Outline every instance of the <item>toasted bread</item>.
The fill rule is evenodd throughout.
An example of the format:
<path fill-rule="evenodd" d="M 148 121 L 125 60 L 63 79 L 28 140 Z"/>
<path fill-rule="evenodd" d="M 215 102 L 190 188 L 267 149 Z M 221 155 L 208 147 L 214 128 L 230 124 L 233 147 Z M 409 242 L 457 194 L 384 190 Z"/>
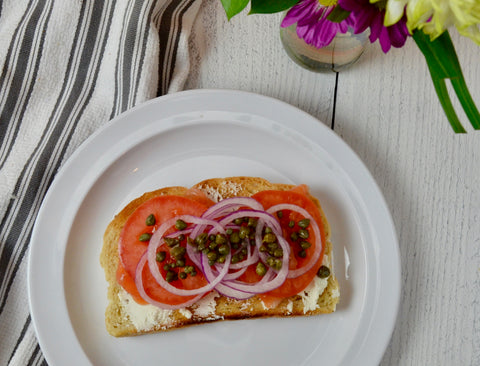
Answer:
<path fill-rule="evenodd" d="M 176 329 L 186 326 L 221 320 L 227 320 L 268 317 L 306 316 L 334 312 L 340 296 L 338 283 L 333 273 L 332 246 L 329 239 L 330 231 L 327 220 L 316 197 L 310 197 L 320 210 L 326 235 L 326 241 L 323 262 L 332 271 L 326 279 L 315 278 L 309 286 L 300 294 L 284 299 L 275 307 L 269 308 L 256 296 L 246 300 L 236 300 L 222 296 L 214 291 L 203 298 L 197 303 L 187 308 L 178 310 L 164 310 L 151 305 L 139 305 L 133 299 L 116 281 L 116 273 L 119 259 L 118 250 L 118 241 L 124 224 L 137 207 L 151 198 L 162 195 L 184 195 L 188 189 L 184 187 L 168 187 L 144 194 L 131 202 L 115 216 L 106 229 L 100 259 L 108 285 L 108 304 L 105 315 L 106 329 L 113 336 L 130 336 Z M 245 177 L 207 179 L 193 186 L 202 191 L 215 202 L 231 197 L 238 196 L 248 197 L 262 190 L 290 190 L 293 186 L 285 184 L 275 184 L 261 178 Z"/>

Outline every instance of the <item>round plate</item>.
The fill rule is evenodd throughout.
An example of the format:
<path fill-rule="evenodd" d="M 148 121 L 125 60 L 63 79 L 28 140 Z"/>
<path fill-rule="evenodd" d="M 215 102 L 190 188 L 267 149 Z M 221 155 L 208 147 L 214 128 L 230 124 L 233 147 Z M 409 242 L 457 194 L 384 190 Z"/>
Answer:
<path fill-rule="evenodd" d="M 183 92 L 158 98 L 124 113 L 91 136 L 72 156 L 57 175 L 42 205 L 32 237 L 29 261 L 28 288 L 32 318 L 42 350 L 50 365 L 94 364 L 153 365 L 172 363 L 177 365 L 206 364 L 251 365 L 267 363 L 277 365 L 375 365 L 379 363 L 392 333 L 398 308 L 400 291 L 400 268 L 398 246 L 393 223 L 381 193 L 365 166 L 346 144 L 322 123 L 294 107 L 273 99 L 245 92 L 200 90 Z M 312 193 L 319 199 L 331 225 L 335 272 L 340 284 L 341 297 L 336 313 L 312 317 L 280 318 L 217 322 L 158 334 L 124 338 L 111 337 L 104 327 L 104 313 L 107 303 L 107 285 L 99 261 L 104 230 L 116 213 L 129 201 L 147 191 L 171 185 L 190 186 L 204 179 L 240 175 L 262 177 L 274 182 L 309 185 Z"/>

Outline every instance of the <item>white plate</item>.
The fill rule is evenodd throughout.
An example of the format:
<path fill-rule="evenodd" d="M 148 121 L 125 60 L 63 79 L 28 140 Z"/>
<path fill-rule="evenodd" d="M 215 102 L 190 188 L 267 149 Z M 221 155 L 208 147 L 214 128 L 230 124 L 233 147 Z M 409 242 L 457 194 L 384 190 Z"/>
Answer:
<path fill-rule="evenodd" d="M 123 114 L 93 135 L 77 150 L 57 175 L 42 205 L 32 237 L 29 264 L 28 287 L 32 318 L 41 347 L 50 365 L 154 365 L 171 363 L 177 365 L 315 365 L 376 365 L 381 360 L 395 323 L 400 293 L 400 267 L 397 241 L 393 224 L 383 197 L 365 166 L 344 142 L 320 122 L 298 109 L 273 99 L 245 92 L 200 90 L 183 92 L 155 99 Z M 341 287 L 341 300 L 334 314 L 292 319 L 263 319 L 213 323 L 166 333 L 129 338 L 114 338 L 106 332 L 104 324 L 107 285 L 99 261 L 103 232 L 109 222 L 124 204 L 146 191 L 170 185 L 190 186 L 203 179 L 234 175 L 261 176 L 272 181 L 288 183 L 306 183 L 320 200 L 331 225 L 335 260 L 335 270 Z"/>

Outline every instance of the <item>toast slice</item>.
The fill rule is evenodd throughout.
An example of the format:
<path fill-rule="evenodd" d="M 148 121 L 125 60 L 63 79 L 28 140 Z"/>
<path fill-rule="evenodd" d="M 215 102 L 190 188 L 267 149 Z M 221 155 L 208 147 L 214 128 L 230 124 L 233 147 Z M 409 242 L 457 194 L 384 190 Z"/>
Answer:
<path fill-rule="evenodd" d="M 327 240 L 322 264 L 330 268 L 330 275 L 326 278 L 315 277 L 311 284 L 300 294 L 282 300 L 277 306 L 269 308 L 256 296 L 246 300 L 238 300 L 225 297 L 213 291 L 192 306 L 178 310 L 164 310 L 151 305 L 140 305 L 116 282 L 116 273 L 119 259 L 118 250 L 118 241 L 124 224 L 137 207 L 151 198 L 162 195 L 185 195 L 188 189 L 184 187 L 169 187 L 146 193 L 131 202 L 115 216 L 106 229 L 100 259 L 108 285 L 108 303 L 105 315 L 106 328 L 110 334 L 117 337 L 138 335 L 176 329 L 191 325 L 214 321 L 267 317 L 307 316 L 334 312 L 340 296 L 339 287 L 333 271 L 332 246 L 329 239 L 330 233 L 328 222 L 317 199 L 310 195 L 311 200 L 317 205 L 322 216 Z M 290 190 L 292 185 L 272 183 L 264 179 L 255 177 L 230 177 L 210 179 L 198 183 L 194 187 L 202 191 L 215 202 L 231 197 L 238 196 L 249 197 L 262 190 Z"/>

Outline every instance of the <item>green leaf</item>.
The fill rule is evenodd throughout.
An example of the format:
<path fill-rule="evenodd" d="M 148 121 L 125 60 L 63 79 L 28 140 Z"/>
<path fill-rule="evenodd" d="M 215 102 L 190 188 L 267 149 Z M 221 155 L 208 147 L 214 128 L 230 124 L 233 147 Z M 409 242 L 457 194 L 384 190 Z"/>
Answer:
<path fill-rule="evenodd" d="M 339 6 L 337 5 L 327 17 L 327 21 L 328 19 L 329 21 L 339 23 L 346 19 L 350 14 L 350 12 L 345 10 Z"/>
<path fill-rule="evenodd" d="M 436 39 L 432 41 L 429 36 L 419 29 L 413 33 L 413 37 L 417 45 L 425 57 L 437 95 L 447 117 L 455 132 L 465 132 L 458 119 L 451 102 L 445 83 L 445 79 L 450 79 L 456 94 L 471 124 L 476 130 L 480 129 L 480 114 L 470 94 L 461 69 L 455 49 L 448 32 L 446 31 Z"/>
<path fill-rule="evenodd" d="M 236 15 L 242 11 L 248 4 L 250 0 L 221 0 L 221 2 L 226 13 L 228 20 L 229 20 Z"/>
<path fill-rule="evenodd" d="M 298 0 L 251 0 L 251 7 L 250 14 L 269 14 L 278 12 L 283 11 L 290 8 L 300 1 Z"/>

